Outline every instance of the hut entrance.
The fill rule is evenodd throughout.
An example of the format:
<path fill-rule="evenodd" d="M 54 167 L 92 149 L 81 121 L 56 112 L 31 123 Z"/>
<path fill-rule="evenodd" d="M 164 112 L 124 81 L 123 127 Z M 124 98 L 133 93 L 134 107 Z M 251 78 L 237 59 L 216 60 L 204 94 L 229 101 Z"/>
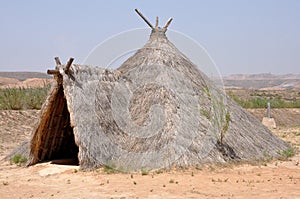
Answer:
<path fill-rule="evenodd" d="M 73 129 L 70 124 L 70 114 L 67 107 L 67 103 L 64 94 L 62 84 L 59 87 L 51 109 L 52 109 L 46 124 L 47 128 L 43 129 L 46 131 L 42 134 L 41 141 L 41 146 L 39 151 L 38 156 L 39 161 L 50 161 L 55 164 L 63 164 L 78 165 L 78 153 L 79 149 L 75 142 L 74 137 Z"/>

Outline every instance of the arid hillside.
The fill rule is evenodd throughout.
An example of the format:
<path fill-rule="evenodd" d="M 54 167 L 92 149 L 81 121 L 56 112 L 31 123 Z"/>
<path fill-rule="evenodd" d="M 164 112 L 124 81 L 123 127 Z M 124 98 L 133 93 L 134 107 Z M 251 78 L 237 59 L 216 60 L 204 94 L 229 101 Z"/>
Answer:
<path fill-rule="evenodd" d="M 53 77 L 43 73 L 35 72 L 0 72 L 0 88 L 34 88 L 43 87 L 47 85 L 52 82 Z"/>
<path fill-rule="evenodd" d="M 289 90 L 300 91 L 300 74 L 296 74 L 276 75 L 268 73 L 264 73 L 262 74 L 238 74 L 226 76 L 223 78 L 225 87 L 228 88 L 238 88 L 251 89 L 272 90 Z"/>
<path fill-rule="evenodd" d="M 0 70 L 0 77 L 11 78 L 18 79 L 16 80 L 23 81 L 30 78 L 36 78 L 47 79 L 51 79 L 52 77 L 52 76 L 45 74 L 47 73 L 33 72 L 1 72 Z"/>

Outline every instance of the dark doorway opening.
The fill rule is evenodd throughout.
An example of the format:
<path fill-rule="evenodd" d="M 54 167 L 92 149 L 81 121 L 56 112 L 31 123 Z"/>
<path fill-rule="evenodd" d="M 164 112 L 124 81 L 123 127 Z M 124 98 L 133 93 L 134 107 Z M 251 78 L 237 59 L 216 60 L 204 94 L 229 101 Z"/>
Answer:
<path fill-rule="evenodd" d="M 79 164 L 78 157 L 78 152 L 79 150 L 77 145 L 76 145 L 74 136 L 73 129 L 70 124 L 70 114 L 68 110 L 67 103 L 64 94 L 62 85 L 60 86 L 51 113 L 47 122 L 47 127 L 45 132 L 42 137 L 42 145 L 39 152 L 39 161 L 51 161 L 51 163 L 58 164 L 77 165 Z"/>

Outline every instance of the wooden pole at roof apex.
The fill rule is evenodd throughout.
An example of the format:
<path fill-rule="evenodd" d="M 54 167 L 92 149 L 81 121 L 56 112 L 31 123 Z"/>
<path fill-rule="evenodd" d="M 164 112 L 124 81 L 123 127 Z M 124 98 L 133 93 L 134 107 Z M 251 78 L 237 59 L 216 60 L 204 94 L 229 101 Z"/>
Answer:
<path fill-rule="evenodd" d="M 61 65 L 61 63 L 59 57 L 56 57 L 54 58 L 57 66 Z"/>
<path fill-rule="evenodd" d="M 61 63 L 59 57 L 55 57 L 54 60 L 55 58 L 56 65 L 56 69 L 54 70 L 47 70 L 47 74 L 53 75 L 57 75 L 61 74 L 59 72 L 59 66 L 61 66 Z M 65 73 L 69 73 L 69 70 L 71 66 L 73 61 L 74 61 L 74 58 L 71 57 L 67 63 L 64 69 Z"/>
<path fill-rule="evenodd" d="M 67 64 L 64 70 L 67 74 L 68 73 L 72 63 L 74 60 L 75 59 L 71 57 L 67 63 Z"/>
<path fill-rule="evenodd" d="M 171 22 L 172 22 L 173 18 L 169 18 L 164 27 L 163 28 L 167 29 Z"/>
<path fill-rule="evenodd" d="M 143 16 L 141 12 L 138 11 L 138 9 L 135 9 L 135 10 L 140 17 L 148 24 L 151 29 L 154 29 L 153 25 Z"/>
<path fill-rule="evenodd" d="M 156 20 L 155 28 L 158 28 L 158 24 L 159 20 L 157 15 Z"/>

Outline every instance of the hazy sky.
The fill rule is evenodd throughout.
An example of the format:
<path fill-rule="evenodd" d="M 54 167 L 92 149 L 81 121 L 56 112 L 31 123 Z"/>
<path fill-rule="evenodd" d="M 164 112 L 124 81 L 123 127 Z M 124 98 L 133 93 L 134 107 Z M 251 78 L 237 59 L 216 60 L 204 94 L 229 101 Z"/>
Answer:
<path fill-rule="evenodd" d="M 193 38 L 205 48 L 217 65 L 223 75 L 238 73 L 256 73 L 269 72 L 277 74 L 300 73 L 300 0 L 229 0 L 193 1 L 145 0 L 75 1 L 60 1 L 56 0 L 48 1 L 33 1 L 29 0 L 23 1 L 0 1 L 0 71 L 36 71 L 43 72 L 55 66 L 53 58 L 58 55 L 64 64 L 70 56 L 74 57 L 76 63 L 82 63 L 84 59 L 94 47 L 109 37 L 121 32 L 137 28 L 144 28 L 148 26 L 133 12 L 136 7 L 154 24 L 156 15 L 160 16 L 160 25 L 164 24 L 169 17 L 175 18 L 169 28 L 183 33 Z"/>

